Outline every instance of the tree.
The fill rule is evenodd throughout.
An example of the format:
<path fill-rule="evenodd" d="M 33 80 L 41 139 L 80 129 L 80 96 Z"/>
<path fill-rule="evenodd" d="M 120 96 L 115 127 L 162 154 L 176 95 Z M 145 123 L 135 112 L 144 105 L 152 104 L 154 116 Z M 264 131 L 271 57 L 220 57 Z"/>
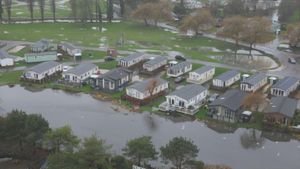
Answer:
<path fill-rule="evenodd" d="M 55 152 L 60 152 L 62 147 L 66 151 L 72 152 L 74 148 L 78 146 L 79 142 L 79 138 L 78 140 L 77 136 L 73 135 L 72 129 L 68 126 L 63 126 L 65 127 L 58 128 L 50 131 L 46 133 L 46 138 L 45 140 L 47 145 L 49 145 L 50 149 L 54 151 Z"/>
<path fill-rule="evenodd" d="M 299 47 L 300 43 L 300 22 L 299 24 L 293 25 L 289 25 L 288 28 L 288 34 L 289 42 L 290 46 L 295 47 Z"/>
<path fill-rule="evenodd" d="M 149 92 L 151 101 L 152 101 L 155 89 L 159 84 L 159 83 L 158 79 L 154 78 L 150 80 L 149 83 L 150 84 L 147 84 L 146 90 Z"/>
<path fill-rule="evenodd" d="M 50 4 L 53 17 L 53 21 L 56 22 L 56 0 L 51 0 L 50 3 L 52 4 Z"/>
<path fill-rule="evenodd" d="M 110 148 L 110 146 L 105 145 L 105 141 L 96 139 L 96 136 L 92 136 L 92 137 L 84 139 L 83 146 L 78 152 L 80 161 L 79 160 L 81 168 L 91 168 L 96 169 L 101 168 L 105 169 L 107 168 L 111 168 L 108 160 L 110 156 L 108 152 L 108 151 Z"/>
<path fill-rule="evenodd" d="M 42 22 L 44 22 L 44 14 L 45 4 L 45 0 L 38 0 L 38 2 L 40 10 L 41 18 Z"/>
<path fill-rule="evenodd" d="M 163 159 L 164 160 L 168 162 L 169 160 L 176 168 L 177 169 L 182 169 L 183 167 L 187 162 L 192 160 L 196 158 L 199 151 L 197 147 L 193 142 L 182 137 L 176 137 L 172 139 L 167 145 L 160 148 L 161 152 L 161 156 Z"/>
<path fill-rule="evenodd" d="M 136 164 L 140 166 L 143 161 L 144 163 L 149 160 L 155 160 L 158 153 L 157 153 L 153 144 L 151 140 L 151 137 L 145 136 L 131 140 L 128 143 L 127 141 L 126 147 L 122 150 L 126 153 L 123 154 L 127 156 Z"/>
<path fill-rule="evenodd" d="M 11 14 L 12 0 L 4 0 L 4 5 L 6 8 L 6 10 L 8 18 L 8 23 L 11 23 Z"/>
<path fill-rule="evenodd" d="M 195 32 L 195 36 L 198 36 L 200 30 L 201 31 L 205 31 L 211 27 L 213 23 L 213 18 L 211 14 L 208 10 L 206 10 L 200 9 L 202 10 L 198 10 L 194 13 L 190 15 L 185 17 L 182 22 L 181 25 L 180 29 L 183 31 L 186 31 L 191 30 Z"/>
<path fill-rule="evenodd" d="M 254 92 L 256 93 L 252 93 L 247 96 L 243 102 L 242 106 L 243 105 L 245 108 L 252 109 L 250 108 L 254 107 L 256 112 L 257 110 L 258 112 L 259 106 L 263 104 L 264 101 L 265 103 L 265 98 L 264 94 L 259 92 Z"/>
<path fill-rule="evenodd" d="M 116 157 L 112 157 L 111 162 L 112 167 L 115 169 L 131 169 L 132 167 L 131 163 L 130 165 L 129 162 L 122 156 L 114 156 Z"/>
<path fill-rule="evenodd" d="M 225 13 L 225 15 L 231 15 L 229 16 L 240 15 L 244 15 L 246 14 L 245 7 L 245 3 L 244 5 L 245 1 L 243 0 L 230 0 L 226 6 L 224 11 Z"/>
<path fill-rule="evenodd" d="M 239 16 L 233 16 L 235 17 L 226 18 L 224 21 L 224 25 L 222 30 L 218 35 L 222 36 L 223 37 L 229 38 L 234 40 L 235 42 L 236 48 L 235 46 L 235 51 L 234 55 L 236 59 L 237 57 L 237 53 L 239 46 L 239 42 L 244 39 L 243 38 L 245 30 L 246 18 Z"/>
<path fill-rule="evenodd" d="M 78 155 L 71 152 L 55 152 L 57 153 L 50 154 L 47 159 L 48 163 L 47 165 L 47 169 L 83 169 L 81 168 L 80 168 Z"/>
<path fill-rule="evenodd" d="M 107 0 L 107 18 L 108 22 L 112 22 L 113 18 L 113 0 Z"/>
<path fill-rule="evenodd" d="M 271 23 L 269 20 L 269 19 L 262 17 L 254 17 L 248 19 L 245 25 L 244 31 L 243 41 L 247 42 L 249 45 L 249 56 L 252 57 L 252 50 L 254 45 L 258 43 L 262 43 L 268 41 L 271 31 Z"/>
<path fill-rule="evenodd" d="M 174 6 L 173 12 L 177 15 L 180 20 L 184 18 L 188 13 L 189 11 L 186 7 L 185 5 L 181 5 L 181 3 L 176 3 Z"/>
<path fill-rule="evenodd" d="M 33 22 L 33 18 L 34 8 L 34 0 L 27 0 L 27 6 L 30 13 L 31 22 Z"/>
<path fill-rule="evenodd" d="M 101 7 L 99 1 L 100 0 L 96 0 L 95 4 L 96 2 L 96 21 L 97 19 L 96 23 L 97 21 L 99 25 L 99 30 L 101 33 L 102 29 L 102 12 Z"/>
<path fill-rule="evenodd" d="M 283 2 L 282 0 L 278 9 L 279 18 L 280 22 L 287 22 L 291 21 L 291 18 L 299 18 L 298 20 L 300 20 L 300 2 L 299 0 L 284 0 Z"/>
<path fill-rule="evenodd" d="M 121 17 L 123 17 L 125 13 L 125 4 L 124 0 L 119 0 L 120 6 L 120 13 Z"/>
<path fill-rule="evenodd" d="M 2 0 L 0 0 L 0 25 L 2 23 L 3 17 L 3 12 L 4 14 L 3 7 Z"/>
<path fill-rule="evenodd" d="M 78 13 L 77 9 L 78 7 L 77 0 L 71 0 L 69 1 L 72 14 L 73 17 L 75 22 L 77 21 L 77 17 Z"/>
<path fill-rule="evenodd" d="M 145 26 L 148 26 L 149 24 L 149 22 L 152 18 L 153 11 L 154 7 L 153 8 L 153 3 L 144 3 L 146 4 L 139 5 L 137 9 L 134 11 L 133 12 L 133 17 L 136 19 L 140 19 L 144 21 Z"/>

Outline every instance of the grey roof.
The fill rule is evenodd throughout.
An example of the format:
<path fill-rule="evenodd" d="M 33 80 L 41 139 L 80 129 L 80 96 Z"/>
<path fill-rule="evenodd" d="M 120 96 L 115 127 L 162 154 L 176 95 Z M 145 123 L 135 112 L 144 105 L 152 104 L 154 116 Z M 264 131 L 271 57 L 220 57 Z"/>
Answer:
<path fill-rule="evenodd" d="M 185 62 L 181 62 L 169 68 L 169 70 L 174 71 L 180 70 L 190 65 L 191 65 L 191 63 L 186 61 Z"/>
<path fill-rule="evenodd" d="M 39 55 L 37 56 L 50 55 L 57 55 L 57 52 L 42 52 L 40 53 L 26 53 L 25 56 L 36 56 Z"/>
<path fill-rule="evenodd" d="M 199 94 L 205 91 L 206 90 L 207 90 L 206 88 L 200 85 L 196 84 L 189 84 L 191 85 L 187 85 L 177 90 L 176 90 L 170 94 L 168 95 L 174 95 L 181 98 L 185 100 L 189 100 L 193 98 Z"/>
<path fill-rule="evenodd" d="M 162 56 L 158 56 L 153 59 L 146 62 L 145 64 L 152 66 L 153 66 L 164 61 L 167 61 L 167 58 Z"/>
<path fill-rule="evenodd" d="M 111 70 L 108 72 L 100 76 L 100 78 L 102 78 L 114 80 L 118 80 L 123 78 L 124 77 L 128 76 L 128 74 L 132 73 L 132 71 L 124 68 L 123 67 L 119 67 L 121 68 L 118 68 Z"/>
<path fill-rule="evenodd" d="M 77 47 L 70 43 L 66 42 L 62 43 L 61 46 L 64 46 L 66 48 L 71 49 L 69 50 L 79 49 Z"/>
<path fill-rule="evenodd" d="M 48 62 L 44 62 L 34 66 L 28 69 L 28 71 L 32 71 L 39 74 L 49 70 L 50 69 L 59 65 L 60 65 L 60 63 L 53 61 L 46 61 Z"/>
<path fill-rule="evenodd" d="M 10 58 L 11 57 L 6 51 L 2 50 L 0 50 L 0 59 Z"/>
<path fill-rule="evenodd" d="M 222 106 L 230 109 L 234 111 L 236 111 L 242 106 L 244 101 L 248 95 L 246 92 L 234 89 L 227 91 L 216 99 L 215 101 L 210 104 L 210 106 Z"/>
<path fill-rule="evenodd" d="M 49 40 L 45 39 L 42 39 L 36 42 L 31 46 L 34 48 L 39 48 L 48 47 L 50 43 Z"/>
<path fill-rule="evenodd" d="M 241 73 L 235 70 L 231 70 L 229 71 L 228 71 L 216 77 L 215 79 L 217 79 L 225 82 L 226 81 L 227 81 L 239 74 Z"/>
<path fill-rule="evenodd" d="M 202 74 L 207 72 L 213 69 L 216 69 L 214 67 L 210 66 L 204 66 L 202 67 L 197 69 L 192 72 L 196 72 L 196 73 L 201 75 Z"/>
<path fill-rule="evenodd" d="M 286 116 L 291 118 L 293 117 L 295 112 L 297 108 L 298 101 L 297 100 L 286 97 L 273 97 L 272 96 L 270 105 L 269 105 L 267 113 L 280 113 Z"/>
<path fill-rule="evenodd" d="M 142 57 L 146 54 L 144 53 L 134 53 L 132 54 L 127 57 L 120 59 L 126 61 L 130 61 L 140 57 Z"/>
<path fill-rule="evenodd" d="M 245 79 L 245 81 L 244 79 L 242 83 L 246 83 L 252 85 L 254 85 L 258 83 L 267 77 L 264 73 L 257 73 L 253 75 L 250 77 Z"/>
<path fill-rule="evenodd" d="M 297 83 L 299 83 L 299 79 L 298 79 L 294 77 L 284 77 L 286 78 L 279 80 L 275 85 L 274 84 L 272 88 L 277 88 L 283 90 L 287 90 L 292 86 Z"/>
<path fill-rule="evenodd" d="M 64 73 L 67 74 L 73 74 L 79 76 L 97 67 L 95 64 L 91 63 L 82 63 L 77 66 L 73 68 L 66 72 Z"/>
<path fill-rule="evenodd" d="M 153 80 L 157 81 L 156 86 L 159 86 L 163 84 L 168 83 L 167 81 L 160 78 L 150 78 L 152 79 L 148 79 L 140 82 L 137 82 L 128 87 L 129 88 L 135 89 L 140 92 L 144 92 L 148 90 L 147 89 L 152 80 Z"/>

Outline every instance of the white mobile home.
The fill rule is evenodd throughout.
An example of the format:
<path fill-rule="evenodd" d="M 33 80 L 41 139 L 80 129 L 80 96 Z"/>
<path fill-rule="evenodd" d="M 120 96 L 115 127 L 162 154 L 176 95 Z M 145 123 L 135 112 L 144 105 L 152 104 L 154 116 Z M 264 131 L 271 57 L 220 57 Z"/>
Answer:
<path fill-rule="evenodd" d="M 59 46 L 61 46 L 61 49 L 69 55 L 75 57 L 73 58 L 81 57 L 82 55 L 82 50 L 79 48 L 70 43 L 63 43 Z"/>
<path fill-rule="evenodd" d="M 155 57 L 156 58 L 150 60 L 143 64 L 143 69 L 149 72 L 151 72 L 160 68 L 166 65 L 167 63 L 167 58 L 162 56 L 159 56 Z"/>
<path fill-rule="evenodd" d="M 146 59 L 146 54 L 144 53 L 134 53 L 128 56 L 129 57 L 122 58 L 118 61 L 118 65 L 123 67 L 127 67 L 127 68 L 137 64 L 141 62 Z"/>
<path fill-rule="evenodd" d="M 204 66 L 194 71 L 189 72 L 189 76 L 187 80 L 187 82 L 198 84 L 202 84 L 212 79 L 215 73 L 215 68 L 211 66 Z"/>
<path fill-rule="evenodd" d="M 231 71 L 228 71 L 224 73 L 213 79 L 213 85 L 214 87 L 223 88 L 229 87 L 235 83 L 240 80 L 241 77 L 241 73 L 237 71 L 233 70 L 229 70 Z"/>
<path fill-rule="evenodd" d="M 267 76 L 263 73 L 258 73 L 254 75 L 253 75 L 250 77 L 243 80 L 240 85 L 240 89 L 244 91 L 253 92 L 255 92 L 262 87 L 267 84 L 268 80 L 267 82 Z"/>
<path fill-rule="evenodd" d="M 69 70 L 70 71 L 63 72 L 63 79 L 66 81 L 73 83 L 81 83 L 85 81 L 87 79 L 92 75 L 98 73 L 98 67 L 95 65 L 91 63 L 82 63 L 75 67 Z"/>
<path fill-rule="evenodd" d="M 292 92 L 298 89 L 299 85 L 299 79 L 298 79 L 294 77 L 286 77 L 283 79 L 279 80 L 276 84 L 272 86 L 271 90 L 271 94 L 275 96 L 289 96 L 291 92 Z"/>
<path fill-rule="evenodd" d="M 170 77 L 177 77 L 182 75 L 192 70 L 192 64 L 190 62 L 184 61 L 186 62 L 181 62 L 175 65 L 170 67 L 169 69 L 168 67 L 167 74 Z"/>
<path fill-rule="evenodd" d="M 57 73 L 62 71 L 62 64 L 59 63 L 54 61 L 47 61 L 49 62 L 44 62 L 34 66 L 30 68 L 24 73 L 23 77 L 24 79 L 35 80 L 39 81 L 51 76 Z"/>

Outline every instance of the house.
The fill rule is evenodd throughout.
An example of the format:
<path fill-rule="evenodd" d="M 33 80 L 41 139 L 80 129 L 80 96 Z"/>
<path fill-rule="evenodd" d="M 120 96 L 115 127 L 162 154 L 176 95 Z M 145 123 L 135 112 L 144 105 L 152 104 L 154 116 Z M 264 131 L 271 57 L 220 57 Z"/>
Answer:
<path fill-rule="evenodd" d="M 208 93 L 208 90 L 204 87 L 200 85 L 196 84 L 190 84 L 176 90 L 170 94 L 166 96 L 166 102 L 160 105 L 160 110 L 165 111 L 175 111 L 187 114 L 194 115 L 202 105 L 205 101 Z"/>
<path fill-rule="evenodd" d="M 170 67 L 169 69 L 168 67 L 167 74 L 170 77 L 177 77 L 182 75 L 192 70 L 192 63 L 185 61 L 186 62 L 181 62 L 175 65 Z"/>
<path fill-rule="evenodd" d="M 59 63 L 54 61 L 47 61 L 49 62 L 44 62 L 34 66 L 30 68 L 24 73 L 23 78 L 25 79 L 37 81 L 40 81 L 44 79 L 52 76 L 58 73 L 62 72 L 63 67 L 62 64 Z"/>
<path fill-rule="evenodd" d="M 70 43 L 62 43 L 60 46 L 63 51 L 65 52 L 69 55 L 73 57 L 74 57 L 74 59 L 80 58 L 82 55 L 82 50 L 79 48 Z"/>
<path fill-rule="evenodd" d="M 240 80 L 241 76 L 241 73 L 235 70 L 231 70 L 229 71 L 228 71 L 220 75 L 213 79 L 213 86 L 219 88 L 225 88 L 229 87 L 235 83 Z"/>
<path fill-rule="evenodd" d="M 247 92 L 234 89 L 232 89 L 227 91 L 210 104 L 209 105 L 208 116 L 212 117 L 214 119 L 232 123 L 239 121 L 239 117 L 243 110 L 243 106 L 244 102 L 248 95 L 248 93 Z"/>
<path fill-rule="evenodd" d="M 298 89 L 299 83 L 299 79 L 298 79 L 294 77 L 286 77 L 283 79 L 279 80 L 276 84 L 272 86 L 271 90 L 271 94 L 275 96 L 289 96 L 291 92 L 292 92 Z"/>
<path fill-rule="evenodd" d="M 125 87 L 132 81 L 133 73 L 132 71 L 122 67 L 119 67 L 99 76 L 93 83 L 92 85 L 95 89 L 100 90 L 107 92 L 115 92 L 123 90 L 124 86 Z"/>
<path fill-rule="evenodd" d="M 257 91 L 259 89 L 265 85 L 266 85 L 268 81 L 267 80 L 267 76 L 263 73 L 257 73 L 255 74 L 250 77 L 243 80 L 240 85 L 240 89 L 244 91 L 253 92 Z"/>
<path fill-rule="evenodd" d="M 265 111 L 264 117 L 267 122 L 285 125 L 287 125 L 291 124 L 291 121 L 294 116 L 295 112 L 296 112 L 297 108 L 298 101 L 287 97 L 280 96 L 278 97 L 272 97 L 269 105 L 266 112 Z"/>
<path fill-rule="evenodd" d="M 155 57 L 155 58 L 148 61 L 143 64 L 143 69 L 149 72 L 155 71 L 156 70 L 166 65 L 167 63 L 167 58 L 162 56 L 159 56 Z"/>
<path fill-rule="evenodd" d="M 14 64 L 14 60 L 6 51 L 2 50 L 0 50 L 0 67 L 2 67 L 13 66 Z"/>
<path fill-rule="evenodd" d="M 119 66 L 128 68 L 139 63 L 140 63 L 146 59 L 146 54 L 144 53 L 134 53 L 132 54 L 127 57 L 119 59 L 118 64 Z"/>
<path fill-rule="evenodd" d="M 39 52 L 43 52 L 47 51 L 50 47 L 50 43 L 49 40 L 45 39 L 42 39 L 34 43 L 31 47 L 31 52 L 37 53 Z"/>
<path fill-rule="evenodd" d="M 198 84 L 202 84 L 212 79 L 215 73 L 215 67 L 209 66 L 204 66 L 200 68 L 193 71 L 189 72 L 189 77 L 187 78 L 187 82 Z"/>
<path fill-rule="evenodd" d="M 147 103 L 152 99 L 164 94 L 165 92 L 168 88 L 168 83 L 167 81 L 160 78 L 152 78 L 139 82 L 137 82 L 133 84 L 126 88 L 126 97 L 125 95 L 126 100 L 130 101 L 135 104 L 143 104 Z"/>
<path fill-rule="evenodd" d="M 58 60 L 57 53 L 58 52 L 41 52 L 39 53 L 33 53 L 25 54 L 24 57 L 26 63 L 35 63 L 39 62 L 52 61 Z"/>
<path fill-rule="evenodd" d="M 88 79 L 91 75 L 98 73 L 98 68 L 95 64 L 91 63 L 82 63 L 77 66 L 65 72 L 63 72 L 63 79 L 68 82 L 75 83 L 81 83 Z"/>

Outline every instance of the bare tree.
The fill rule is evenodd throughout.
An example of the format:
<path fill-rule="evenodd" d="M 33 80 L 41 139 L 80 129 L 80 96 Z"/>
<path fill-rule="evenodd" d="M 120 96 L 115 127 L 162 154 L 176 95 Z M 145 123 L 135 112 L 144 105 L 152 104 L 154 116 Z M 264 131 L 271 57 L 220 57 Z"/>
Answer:
<path fill-rule="evenodd" d="M 99 31 L 102 31 L 102 12 L 101 7 L 99 1 L 100 0 L 97 0 L 95 1 L 96 5 L 95 3 L 96 7 L 96 19 L 99 25 Z"/>
<path fill-rule="evenodd" d="M 42 22 L 44 22 L 44 14 L 45 4 L 45 0 L 38 0 L 38 2 L 40 10 L 41 18 Z"/>
<path fill-rule="evenodd" d="M 108 22 L 112 22 L 113 18 L 113 0 L 107 0 L 107 18 Z"/>
<path fill-rule="evenodd" d="M 236 45 L 235 49 L 235 53 L 234 54 L 236 60 L 237 58 L 237 51 L 239 47 L 239 42 L 244 39 L 243 38 L 245 30 L 244 30 L 247 18 L 246 18 L 239 16 L 235 16 L 233 17 L 227 18 L 224 20 L 224 24 L 223 29 L 217 34 L 220 36 L 232 39 L 235 41 L 235 45 Z"/>
<path fill-rule="evenodd" d="M 6 10 L 8 18 L 8 23 L 11 23 L 11 14 L 12 0 L 4 0 L 4 5 L 6 8 Z"/>
<path fill-rule="evenodd" d="M 147 84 L 146 90 L 149 92 L 150 96 L 150 100 L 153 101 L 153 95 L 156 93 L 154 93 L 156 88 L 159 84 L 159 83 L 158 79 L 154 78 L 150 80 L 148 86 Z"/>
<path fill-rule="evenodd" d="M 201 31 L 205 31 L 212 27 L 213 22 L 213 18 L 210 12 L 210 11 L 202 9 L 196 11 L 190 15 L 185 17 L 182 22 L 181 25 L 180 29 L 183 31 L 186 31 L 191 30 L 195 32 L 195 36 L 198 36 L 200 30 Z"/>
<path fill-rule="evenodd" d="M 153 10 L 152 11 L 153 7 L 153 3 L 147 3 L 139 5 L 137 9 L 134 11 L 132 16 L 136 19 L 140 19 L 143 20 L 145 25 L 148 26 L 151 19 L 152 19 L 152 15 L 151 17 Z"/>
<path fill-rule="evenodd" d="M 3 7 L 2 0 L 0 0 L 0 25 L 2 23 L 3 17 Z"/>
<path fill-rule="evenodd" d="M 28 9 L 30 13 L 31 22 L 33 22 L 33 18 L 34 8 L 34 0 L 27 0 L 27 3 Z"/>
<path fill-rule="evenodd" d="M 73 16 L 75 23 L 77 21 L 78 9 L 77 11 L 78 5 L 77 4 L 77 0 L 70 0 L 69 3 L 70 3 L 70 7 L 72 12 L 72 16 Z"/>
<path fill-rule="evenodd" d="M 53 17 L 53 21 L 56 22 L 56 0 L 51 0 L 50 3 L 52 4 L 50 4 Z"/>
<path fill-rule="evenodd" d="M 260 43 L 267 42 L 271 32 L 271 23 L 269 20 L 269 19 L 262 17 L 254 17 L 248 19 L 245 25 L 244 32 L 244 38 L 243 40 L 248 43 L 249 43 L 249 55 L 252 59 L 252 50 L 254 45 L 258 43 Z"/>
<path fill-rule="evenodd" d="M 126 0 L 119 0 L 120 6 L 120 13 L 121 17 L 123 17 L 125 13 L 125 2 L 124 1 Z"/>
<path fill-rule="evenodd" d="M 252 110 L 250 109 L 255 109 L 253 110 L 258 111 L 259 107 L 266 101 L 265 98 L 264 94 L 259 92 L 254 92 L 256 93 L 252 93 L 247 96 L 243 102 L 243 107 Z"/>
<path fill-rule="evenodd" d="M 295 47 L 299 47 L 300 43 L 300 24 L 296 24 L 298 25 L 290 25 L 288 28 L 288 34 L 289 42 L 290 46 Z"/>

